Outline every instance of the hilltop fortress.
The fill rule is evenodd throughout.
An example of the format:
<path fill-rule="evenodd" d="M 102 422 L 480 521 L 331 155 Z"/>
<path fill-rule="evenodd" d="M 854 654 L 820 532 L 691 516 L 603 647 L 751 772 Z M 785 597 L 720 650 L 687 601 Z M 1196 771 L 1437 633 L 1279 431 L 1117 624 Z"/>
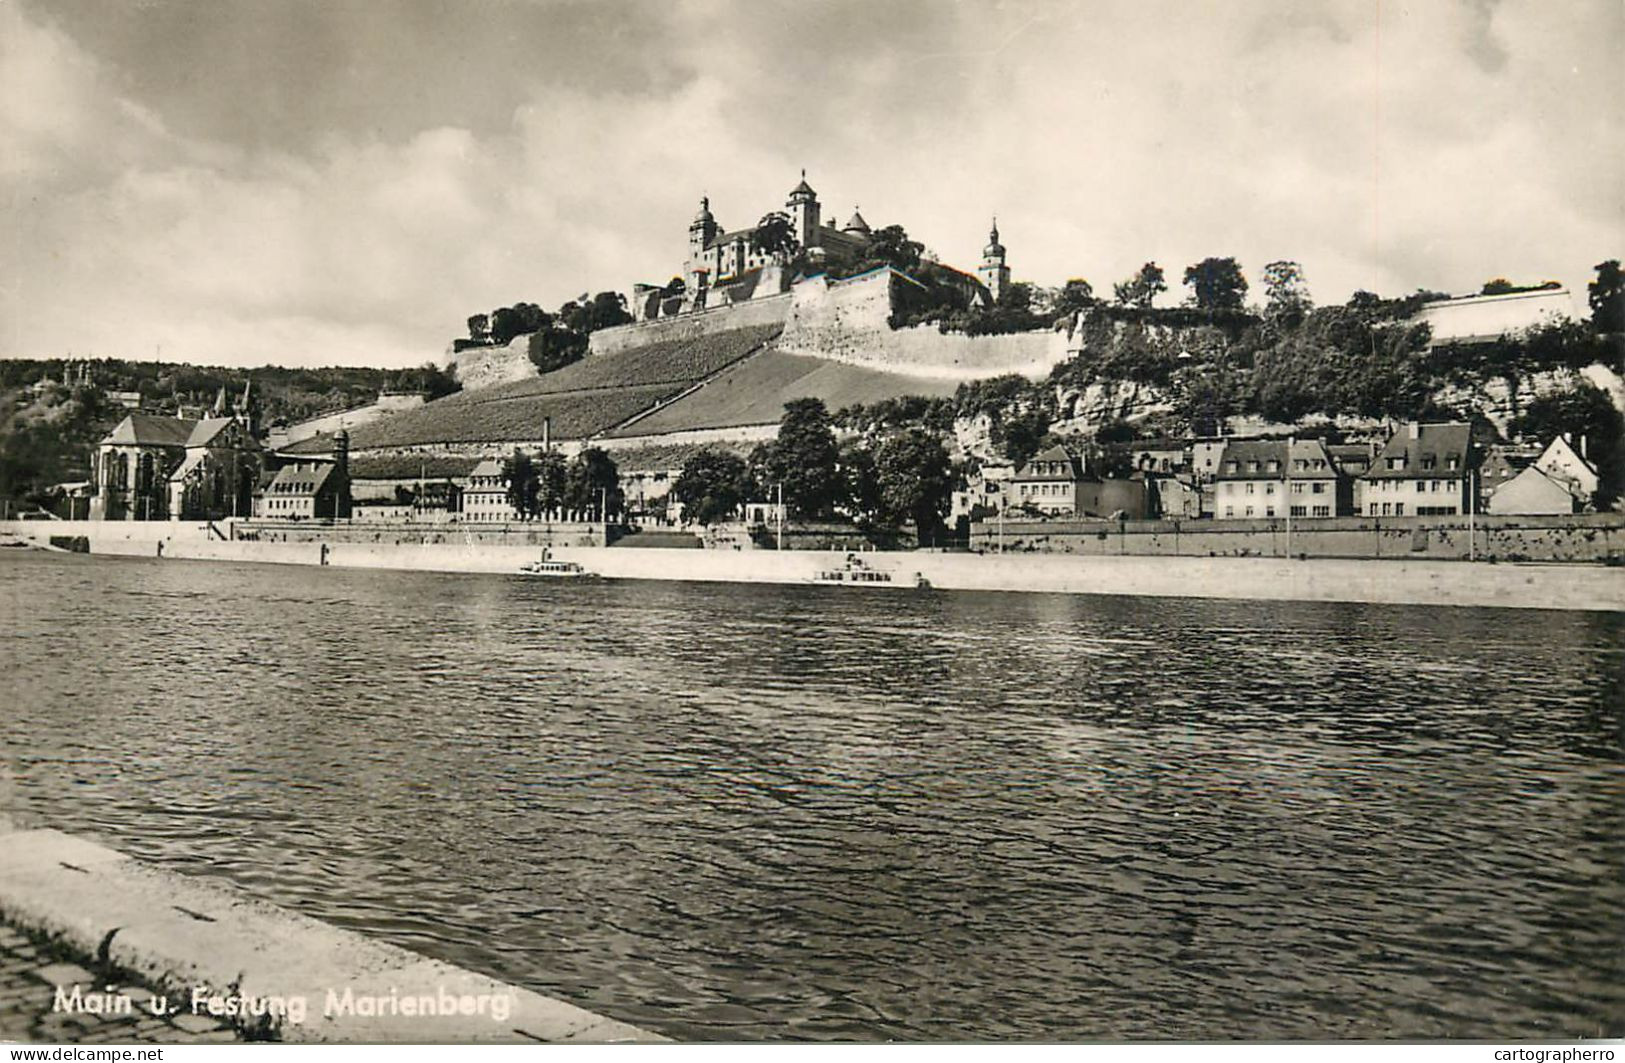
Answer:
<path fill-rule="evenodd" d="M 680 287 L 635 283 L 626 299 L 634 323 L 593 332 L 588 356 L 610 354 L 657 342 L 688 341 L 741 328 L 780 326 L 779 350 L 917 377 L 943 377 L 957 382 L 1014 372 L 1038 378 L 1067 356 L 1065 335 L 1048 332 L 978 337 L 943 332 L 931 324 L 896 330 L 892 322 L 922 304 L 927 289 L 908 275 L 883 266 L 852 277 L 836 277 L 860 261 L 873 231 L 858 209 L 840 228 L 825 219 L 821 202 L 803 174 L 783 205 L 797 252 L 767 251 L 754 246 L 755 226 L 726 230 L 704 197 L 688 229 L 687 253 L 679 271 Z M 1007 254 L 995 221 L 974 274 L 932 260 L 936 282 L 953 287 L 966 305 L 988 307 L 1012 286 Z M 525 336 L 502 348 L 473 348 L 454 355 L 453 367 L 466 389 L 474 390 L 536 377 L 526 354 Z"/>

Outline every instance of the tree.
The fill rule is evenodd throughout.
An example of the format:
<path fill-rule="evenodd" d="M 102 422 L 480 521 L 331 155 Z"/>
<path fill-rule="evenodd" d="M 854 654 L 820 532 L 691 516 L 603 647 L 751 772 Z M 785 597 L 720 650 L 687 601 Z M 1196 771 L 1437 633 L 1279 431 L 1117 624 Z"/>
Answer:
<path fill-rule="evenodd" d="M 773 211 L 763 216 L 751 234 L 750 240 L 752 251 L 773 256 L 782 262 L 794 255 L 799 248 L 799 243 L 790 217 L 782 211 Z"/>
<path fill-rule="evenodd" d="M 744 461 L 733 453 L 709 448 L 695 453 L 685 463 L 681 473 L 672 486 L 672 495 L 684 505 L 687 519 L 708 525 L 724 520 L 734 515 L 745 498 L 750 482 L 749 472 Z"/>
<path fill-rule="evenodd" d="M 1146 262 L 1137 273 L 1126 280 L 1114 285 L 1115 298 L 1120 305 L 1142 309 L 1151 309 L 1156 296 L 1167 290 L 1164 272 L 1155 262 Z"/>
<path fill-rule="evenodd" d="M 1271 316 L 1300 320 L 1312 305 L 1302 267 L 1297 262 L 1281 260 L 1267 264 L 1263 270 L 1263 280 L 1266 296 L 1265 312 Z"/>
<path fill-rule="evenodd" d="M 1079 278 L 1074 278 L 1066 281 L 1056 297 L 1053 309 L 1055 319 L 1069 318 L 1081 311 L 1099 304 L 1093 293 L 1092 285 L 1086 280 Z"/>
<path fill-rule="evenodd" d="M 870 449 L 859 440 L 850 438 L 840 446 L 837 465 L 841 481 L 842 495 L 841 504 L 854 519 L 865 522 L 873 520 L 879 513 L 881 503 L 879 480 L 874 456 Z"/>
<path fill-rule="evenodd" d="M 826 407 L 820 399 L 805 398 L 786 402 L 777 440 L 766 456 L 767 479 L 783 486 L 784 502 L 794 511 L 807 515 L 828 515 L 842 494 L 840 479 L 837 469 L 838 449 Z"/>
<path fill-rule="evenodd" d="M 564 504 L 567 476 L 566 461 L 558 451 L 548 450 L 541 454 L 536 462 L 536 486 L 533 512 L 538 513 L 557 513 Z"/>
<path fill-rule="evenodd" d="M 490 328 L 490 319 L 489 315 L 483 313 L 472 316 L 467 319 L 467 324 L 469 335 L 472 340 L 483 342 L 489 338 Z"/>
<path fill-rule="evenodd" d="M 1209 311 L 1243 308 L 1248 285 L 1236 260 L 1232 257 L 1220 258 L 1210 257 L 1185 269 L 1184 284 L 1192 289 L 1192 299 L 1196 308 Z"/>
<path fill-rule="evenodd" d="M 1515 285 L 1505 278 L 1495 278 L 1485 282 L 1482 286 L 1481 295 L 1492 295 L 1507 294 L 1517 290 Z"/>
<path fill-rule="evenodd" d="M 507 482 L 506 501 L 523 520 L 537 513 L 537 476 L 535 467 L 527 454 L 516 448 L 512 454 L 504 463 L 503 474 Z"/>
<path fill-rule="evenodd" d="M 919 267 L 924 244 L 911 240 L 901 225 L 890 225 L 871 233 L 852 273 L 856 274 L 887 265 L 901 272 L 911 273 Z"/>
<path fill-rule="evenodd" d="M 621 512 L 624 499 L 616 463 L 603 449 L 591 447 L 580 452 L 569 464 L 563 492 L 565 507 L 578 513 L 595 512 L 600 520 L 607 520 L 609 514 Z"/>
<path fill-rule="evenodd" d="M 1588 284 L 1589 303 L 1592 313 L 1592 326 L 1597 333 L 1606 334 L 1625 332 L 1625 274 L 1622 274 L 1620 260 L 1612 259 L 1596 265 L 1597 278 Z"/>
<path fill-rule="evenodd" d="M 918 429 L 910 429 L 885 439 L 875 454 L 875 461 L 882 514 L 889 520 L 898 523 L 912 522 L 915 526 L 919 543 L 925 544 L 942 525 L 952 493 L 953 475 L 948 455 L 938 437 Z"/>

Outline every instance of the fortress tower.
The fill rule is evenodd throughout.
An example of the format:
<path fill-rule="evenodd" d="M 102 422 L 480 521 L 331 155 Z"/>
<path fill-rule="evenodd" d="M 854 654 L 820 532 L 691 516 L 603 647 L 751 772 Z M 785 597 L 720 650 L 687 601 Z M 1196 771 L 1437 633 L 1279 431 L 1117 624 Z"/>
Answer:
<path fill-rule="evenodd" d="M 809 185 L 802 170 L 801 179 L 787 199 L 786 206 L 797 239 L 803 248 L 812 248 L 821 244 L 821 211 L 816 192 Z"/>
<path fill-rule="evenodd" d="M 1010 271 L 1005 262 L 1006 250 L 1001 243 L 996 221 L 994 216 L 989 237 L 989 244 L 984 248 L 982 264 L 977 269 L 978 275 L 986 287 L 993 301 L 997 303 L 1010 286 Z"/>
<path fill-rule="evenodd" d="M 719 227 L 710 210 L 708 197 L 702 197 L 701 206 L 689 228 L 689 248 L 688 275 L 684 278 L 691 293 L 705 286 L 698 274 L 706 272 L 706 250 L 716 239 L 719 234 Z"/>

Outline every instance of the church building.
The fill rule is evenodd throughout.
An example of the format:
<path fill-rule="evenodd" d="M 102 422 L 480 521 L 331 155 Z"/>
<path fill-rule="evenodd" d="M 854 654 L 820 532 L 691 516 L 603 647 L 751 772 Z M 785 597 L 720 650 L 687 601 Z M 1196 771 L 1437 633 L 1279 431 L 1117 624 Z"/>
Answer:
<path fill-rule="evenodd" d="M 208 520 L 251 515 L 254 488 L 263 463 L 263 453 L 257 440 L 251 388 L 246 385 L 240 403 L 229 408 L 223 386 L 210 417 L 195 419 L 131 413 L 101 442 L 92 457 L 90 519 L 111 520 Z"/>

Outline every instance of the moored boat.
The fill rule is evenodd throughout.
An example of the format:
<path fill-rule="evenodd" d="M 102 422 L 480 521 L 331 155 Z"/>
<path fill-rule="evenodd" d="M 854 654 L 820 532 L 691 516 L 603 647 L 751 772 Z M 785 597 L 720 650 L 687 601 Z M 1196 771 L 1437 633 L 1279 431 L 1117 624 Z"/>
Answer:
<path fill-rule="evenodd" d="M 809 582 L 819 585 L 883 588 L 887 587 L 926 588 L 930 586 L 929 581 L 918 571 L 900 580 L 893 572 L 874 568 L 856 555 L 848 554 L 842 566 L 818 570 Z"/>

